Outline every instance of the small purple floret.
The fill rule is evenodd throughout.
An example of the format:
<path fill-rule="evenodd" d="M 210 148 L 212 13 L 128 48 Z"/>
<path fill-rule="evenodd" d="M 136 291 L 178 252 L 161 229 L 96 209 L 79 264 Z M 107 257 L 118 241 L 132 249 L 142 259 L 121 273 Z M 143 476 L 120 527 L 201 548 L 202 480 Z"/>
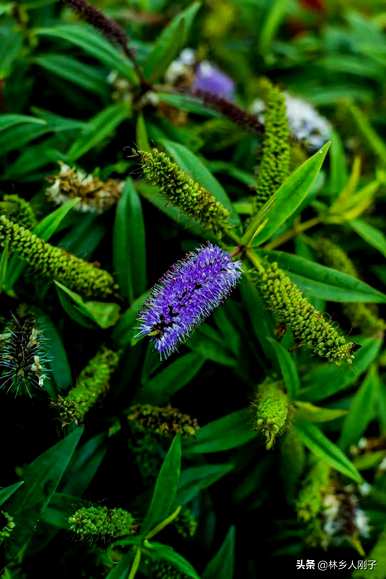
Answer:
<path fill-rule="evenodd" d="M 217 246 L 210 243 L 190 253 L 182 260 L 176 263 L 161 279 L 153 289 L 152 293 L 139 317 L 140 323 L 140 335 L 147 335 L 152 336 L 155 348 L 164 359 L 174 351 L 178 345 L 188 337 L 194 328 L 206 318 L 228 295 L 237 283 L 241 275 L 241 262 L 232 260 L 230 255 Z"/>
<path fill-rule="evenodd" d="M 198 65 L 193 84 L 193 90 L 208 92 L 217 96 L 232 100 L 234 96 L 235 85 L 233 80 L 227 75 L 211 64 L 206 61 L 204 61 Z"/>

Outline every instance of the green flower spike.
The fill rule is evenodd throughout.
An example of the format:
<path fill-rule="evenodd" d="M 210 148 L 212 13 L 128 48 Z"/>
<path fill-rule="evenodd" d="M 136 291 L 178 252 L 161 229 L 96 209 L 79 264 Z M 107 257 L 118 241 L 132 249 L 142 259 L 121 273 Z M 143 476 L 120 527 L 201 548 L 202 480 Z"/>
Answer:
<path fill-rule="evenodd" d="M 316 354 L 338 364 L 343 361 L 351 362 L 353 357 L 352 352 L 353 344 L 346 341 L 345 337 L 305 298 L 301 291 L 279 267 L 277 263 L 265 264 L 260 262 L 257 268 L 257 286 L 267 306 L 273 313 L 279 322 L 284 323 L 292 330 L 295 339 L 299 344 L 304 345 Z"/>
<path fill-rule="evenodd" d="M 139 151 L 138 154 L 140 158 L 143 174 L 147 181 L 159 187 L 161 192 L 167 200 L 197 221 L 206 229 L 221 237 L 222 232 L 229 227 L 229 211 L 209 192 L 197 183 L 164 153 L 156 149 L 152 149 L 151 152 Z"/>
<path fill-rule="evenodd" d="M 9 252 L 16 254 L 25 261 L 34 273 L 50 281 L 55 280 L 59 281 L 71 289 L 90 297 L 106 297 L 112 294 L 115 288 L 114 281 L 110 274 L 75 256 L 58 247 L 49 244 L 27 229 L 13 222 L 5 216 L 0 216 L 0 245 L 8 245 Z"/>
<path fill-rule="evenodd" d="M 187 507 L 183 507 L 174 521 L 174 526 L 180 536 L 186 539 L 193 538 L 197 530 L 198 523 L 197 519 L 193 514 L 191 510 Z"/>
<path fill-rule="evenodd" d="M 285 97 L 277 87 L 272 85 L 267 79 L 262 84 L 265 106 L 265 130 L 262 151 L 262 155 L 257 178 L 255 204 L 255 210 L 258 211 L 270 198 L 281 185 L 288 175 L 290 166 L 290 156 L 289 132 L 286 108 Z"/>
<path fill-rule="evenodd" d="M 323 499 L 330 486 L 330 468 L 324 461 L 319 461 L 314 464 L 306 478 L 297 500 L 296 506 L 297 515 L 300 521 L 308 522 L 316 518 L 323 508 Z"/>
<path fill-rule="evenodd" d="M 374 312 L 370 307 L 363 303 L 346 303 L 343 308 L 345 314 L 352 324 L 352 326 L 358 328 L 368 335 L 378 335 L 383 333 L 386 327 L 385 321 L 380 318 L 376 315 L 376 309 L 374 305 Z M 359 275 L 353 263 L 343 249 L 328 239 L 320 238 L 315 243 L 315 248 L 318 253 L 326 265 L 354 277 L 359 278 Z"/>
<path fill-rule="evenodd" d="M 159 407 L 148 404 L 136 404 L 131 407 L 127 417 L 129 422 L 136 428 L 144 432 L 150 432 L 164 438 L 170 438 L 180 433 L 183 437 L 191 437 L 197 434 L 199 427 L 196 419 L 192 419 L 189 415 L 181 413 L 179 410 L 174 408 L 169 405 L 164 407 Z"/>
<path fill-rule="evenodd" d="M 282 390 L 282 385 L 278 382 L 273 382 L 268 379 L 259 385 L 254 406 L 256 414 L 256 429 L 264 435 L 266 442 L 266 448 L 271 449 L 275 442 L 276 438 L 285 432 L 288 421 L 289 404 L 287 394 Z"/>
<path fill-rule="evenodd" d="M 109 381 L 119 362 L 119 355 L 115 352 L 104 347 L 88 364 L 82 371 L 79 376 L 75 387 L 71 389 L 65 398 L 59 397 L 55 404 L 58 409 L 61 420 L 64 425 L 72 422 L 81 423 L 90 409 L 94 406 L 98 399 L 104 395 L 109 388 Z"/>
<path fill-rule="evenodd" d="M 10 537 L 15 527 L 14 518 L 5 511 L 0 511 L 0 544 Z"/>
<path fill-rule="evenodd" d="M 37 221 L 33 210 L 29 202 L 14 193 L 9 195 L 4 195 L 3 199 L 0 203 L 0 212 L 2 212 L 11 220 L 28 229 L 32 229 L 36 225 Z"/>
<path fill-rule="evenodd" d="M 110 509 L 104 506 L 88 507 L 80 508 L 68 519 L 71 530 L 82 540 L 99 539 L 113 539 L 132 534 L 135 532 L 134 517 L 126 510 L 119 508 Z"/>

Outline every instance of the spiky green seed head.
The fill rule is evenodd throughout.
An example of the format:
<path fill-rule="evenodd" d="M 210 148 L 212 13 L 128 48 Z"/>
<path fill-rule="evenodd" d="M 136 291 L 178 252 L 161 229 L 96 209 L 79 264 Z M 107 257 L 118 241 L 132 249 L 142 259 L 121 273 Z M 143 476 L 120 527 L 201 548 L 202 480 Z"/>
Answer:
<path fill-rule="evenodd" d="M 117 366 L 119 361 L 119 354 L 107 348 L 103 348 L 90 361 L 80 374 L 76 383 L 75 387 L 70 390 L 66 397 L 59 397 L 55 404 L 63 425 L 74 423 L 78 424 L 82 422 L 89 411 L 102 396 L 108 391 L 110 378 Z"/>
<path fill-rule="evenodd" d="M 272 448 L 277 438 L 285 432 L 287 425 L 289 409 L 289 403 L 288 398 L 282 387 L 281 383 L 272 381 L 268 379 L 258 386 L 256 398 L 254 402 L 254 408 L 256 419 L 256 428 L 265 438 L 266 446 L 267 450 Z"/>
<path fill-rule="evenodd" d="M 183 507 L 179 513 L 173 524 L 177 531 L 180 536 L 186 539 L 192 538 L 196 534 L 198 523 L 197 519 L 189 508 Z"/>
<path fill-rule="evenodd" d="M 266 79 L 261 82 L 262 91 L 265 104 L 265 127 L 261 159 L 258 171 L 256 188 L 255 209 L 257 211 L 267 202 L 288 176 L 291 156 L 289 140 L 289 132 L 286 108 L 285 95 L 277 88 Z"/>
<path fill-rule="evenodd" d="M 29 202 L 15 194 L 3 195 L 3 199 L 0 203 L 0 212 L 4 213 L 9 219 L 28 229 L 32 229 L 36 224 L 37 222 L 35 214 Z"/>
<path fill-rule="evenodd" d="M 352 352 L 354 346 L 351 342 L 347 342 L 345 338 L 336 327 L 325 318 L 305 297 L 301 291 L 279 267 L 277 263 L 261 263 L 257 271 L 257 287 L 268 309 L 272 311 L 278 321 L 287 325 L 291 330 L 297 343 L 308 347 L 312 352 L 333 362 L 338 363 L 345 361 L 351 363 L 353 356 Z"/>
<path fill-rule="evenodd" d="M 5 511 L 0 511 L 0 544 L 9 538 L 12 534 L 16 525 L 12 516 Z"/>
<path fill-rule="evenodd" d="M 359 328 L 364 334 L 372 336 L 381 336 L 386 328 L 386 322 L 377 316 L 377 309 L 374 304 L 368 305 L 361 302 L 359 303 L 346 303 L 343 307 L 344 312 L 354 328 Z M 343 273 L 359 278 L 358 271 L 348 255 L 341 247 L 330 240 L 325 238 L 318 238 L 315 242 L 315 248 L 318 254 L 326 265 Z"/>
<path fill-rule="evenodd" d="M 300 520 L 306 522 L 316 518 L 323 508 L 323 500 L 330 486 L 330 475 L 331 469 L 324 461 L 317 461 L 312 467 L 304 482 L 303 486 L 299 494 L 296 504 L 297 515 Z"/>
<path fill-rule="evenodd" d="M 150 183 L 159 187 L 160 191 L 169 202 L 198 222 L 204 228 L 220 237 L 225 229 L 229 228 L 229 211 L 209 192 L 196 182 L 175 163 L 171 160 L 167 154 L 156 149 L 149 151 L 138 151 L 142 169 L 145 179 Z"/>
<path fill-rule="evenodd" d="M 134 517 L 127 511 L 120 508 L 115 508 L 111 509 L 103 506 L 94 506 L 90 507 L 85 507 L 78 509 L 68 520 L 70 528 L 81 540 L 100 539 L 113 539 L 128 535 L 133 534 L 135 530 Z"/>
<path fill-rule="evenodd" d="M 51 245 L 27 229 L 13 222 L 4 215 L 0 217 L 0 245 L 7 245 L 9 252 L 14 253 L 26 262 L 32 272 L 41 278 L 51 281 L 59 281 L 69 288 L 86 296 L 105 297 L 110 296 L 116 289 L 112 276 L 107 272 L 67 252 L 61 248 Z"/>
<path fill-rule="evenodd" d="M 139 429 L 145 432 L 150 432 L 164 438 L 170 438 L 178 434 L 188 438 L 196 435 L 199 428 L 197 420 L 192 418 L 188 415 L 183 413 L 169 405 L 164 407 L 160 407 L 147 404 L 136 404 L 131 407 L 127 418 L 129 423 L 133 424 L 135 428 Z"/>

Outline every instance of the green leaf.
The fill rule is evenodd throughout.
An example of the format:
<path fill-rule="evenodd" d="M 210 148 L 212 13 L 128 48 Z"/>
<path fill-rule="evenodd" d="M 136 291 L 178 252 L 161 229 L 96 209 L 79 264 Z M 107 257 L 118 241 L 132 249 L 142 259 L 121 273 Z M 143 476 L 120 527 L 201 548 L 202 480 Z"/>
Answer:
<path fill-rule="evenodd" d="M 47 125 L 48 124 L 40 119 L 38 124 L 36 121 L 22 123 L 0 131 L 0 156 L 4 156 L 13 151 L 22 150 L 22 148 L 32 141 L 53 130 Z"/>
<path fill-rule="evenodd" d="M 173 362 L 163 369 L 150 379 L 145 381 L 139 395 L 140 400 L 144 402 L 150 402 L 153 404 L 162 404 L 167 402 L 171 397 L 185 386 L 191 382 L 201 369 L 206 360 L 199 354 L 192 352 L 179 357 Z"/>
<path fill-rule="evenodd" d="M 235 571 L 235 527 L 230 527 L 230 528 L 220 548 L 208 564 L 202 575 L 202 579 L 233 579 Z"/>
<path fill-rule="evenodd" d="M 138 148 L 143 151 L 151 151 L 151 147 L 149 143 L 145 120 L 143 114 L 139 114 L 137 119 L 136 132 L 136 140 Z"/>
<path fill-rule="evenodd" d="M 313 405 L 312 403 L 300 401 L 296 401 L 295 405 L 296 409 L 296 415 L 299 420 L 319 423 L 320 422 L 327 422 L 341 417 L 347 415 L 348 411 L 343 409 L 337 408 L 324 408 Z"/>
<path fill-rule="evenodd" d="M 194 579 L 200 579 L 199 575 L 196 572 L 189 562 L 183 557 L 175 551 L 172 547 L 155 542 L 151 542 L 146 545 L 147 549 L 146 550 L 147 555 L 154 559 L 166 561 L 171 564 L 183 574 L 183 576 L 188 577 Z"/>
<path fill-rule="evenodd" d="M 206 324 L 202 324 L 188 340 L 187 345 L 191 349 L 205 359 L 211 360 L 219 364 L 231 367 L 236 366 L 236 360 L 232 354 L 228 349 L 228 345 L 224 339 L 213 328 Z"/>
<path fill-rule="evenodd" d="M 104 329 L 114 326 L 119 318 L 120 305 L 109 302 L 86 301 L 78 294 L 57 281 L 55 281 L 56 287 L 60 302 L 67 314 L 78 323 L 87 327 L 93 327 L 93 324 L 90 325 L 89 319 L 98 326 Z"/>
<path fill-rule="evenodd" d="M 108 92 L 108 85 L 106 81 L 106 75 L 101 71 L 96 69 L 95 66 L 91 66 L 66 55 L 52 53 L 37 57 L 34 62 L 46 70 L 67 80 L 94 94 L 97 94 L 103 97 L 107 96 Z"/>
<path fill-rule="evenodd" d="M 352 103 L 348 103 L 348 109 L 352 116 L 352 118 L 359 132 L 366 142 L 368 146 L 384 165 L 386 162 L 386 147 L 381 137 L 377 133 L 371 125 L 367 117 L 357 106 Z"/>
<path fill-rule="evenodd" d="M 259 32 L 259 41 L 258 41 L 260 53 L 265 56 L 270 49 L 279 27 L 285 16 L 286 9 L 288 5 L 287 0 L 273 0 L 267 3 L 267 12 Z"/>
<path fill-rule="evenodd" d="M 352 463 L 340 449 L 340 448 L 330 441 L 318 427 L 311 423 L 306 422 L 296 421 L 294 426 L 300 438 L 306 447 L 320 459 L 325 461 L 333 468 L 358 483 L 362 482 L 362 477 Z"/>
<path fill-rule="evenodd" d="M 67 389 L 72 384 L 72 379 L 71 370 L 65 349 L 61 338 L 55 326 L 49 317 L 45 313 L 38 311 L 36 316 L 38 325 L 44 337 L 44 347 L 47 353 L 49 370 L 59 391 Z"/>
<path fill-rule="evenodd" d="M 343 423 L 339 444 L 344 449 L 348 449 L 353 444 L 357 443 L 362 435 L 365 431 L 374 414 L 375 405 L 380 387 L 379 377 L 375 366 L 372 366 L 366 376 L 362 384 L 355 394 L 350 405 L 350 410 Z"/>
<path fill-rule="evenodd" d="M 178 490 L 177 501 L 179 505 L 183 505 L 189 502 L 204 489 L 207 488 L 216 482 L 221 478 L 233 470 L 235 465 L 231 463 L 226 463 L 224 464 L 209 464 L 201 466 L 194 466 L 182 471 Z"/>
<path fill-rule="evenodd" d="M 317 263 L 299 256 L 279 251 L 265 251 L 261 250 L 258 252 L 266 257 L 271 261 L 277 262 L 281 268 L 287 272 L 293 281 L 303 289 L 307 294 L 326 300 L 340 302 L 349 302 L 386 303 L 386 295 L 370 286 L 357 278 Z"/>
<path fill-rule="evenodd" d="M 47 242 L 58 229 L 64 219 L 71 210 L 79 203 L 79 199 L 75 198 L 66 202 L 55 210 L 50 213 L 41 220 L 36 226 L 33 230 L 33 232 Z"/>
<path fill-rule="evenodd" d="M 0 489 L 0 506 L 4 504 L 24 483 L 24 481 L 19 481 L 15 483 L 4 488 Z"/>
<path fill-rule="evenodd" d="M 136 300 L 126 312 L 122 315 L 113 332 L 113 340 L 121 347 L 126 347 L 132 343 L 138 333 L 138 314 L 144 305 L 149 293 L 145 293 Z"/>
<path fill-rule="evenodd" d="M 6 511 L 14 518 L 16 524 L 8 550 L 8 557 L 17 562 L 21 561 L 37 524 L 62 478 L 83 432 L 83 428 L 77 428 L 65 438 L 43 453 L 23 470 L 24 485 L 12 500 Z"/>
<path fill-rule="evenodd" d="M 127 553 L 126 553 L 115 567 L 113 567 L 106 577 L 106 579 L 126 579 L 128 578 L 131 562 L 133 558 L 133 554 L 131 550 Z"/>
<path fill-rule="evenodd" d="M 350 227 L 363 239 L 371 246 L 377 250 L 384 256 L 386 256 L 386 236 L 379 230 L 373 226 L 360 219 L 355 219 L 349 222 Z"/>
<path fill-rule="evenodd" d="M 346 162 L 344 147 L 341 138 L 337 132 L 333 131 L 331 138 L 330 159 L 330 167 L 329 190 L 332 197 L 337 197 L 338 195 L 343 189 L 348 180 L 347 160 Z"/>
<path fill-rule="evenodd" d="M 253 238 L 253 244 L 256 246 L 260 245 L 269 239 L 293 214 L 304 201 L 317 177 L 327 153 L 330 143 L 326 143 L 320 150 L 307 160 L 291 174 L 251 221 L 242 239 L 242 244 L 249 244 Z"/>
<path fill-rule="evenodd" d="M 300 387 L 300 380 L 295 362 L 287 349 L 284 348 L 282 344 L 271 338 L 268 338 L 274 349 L 279 363 L 285 385 L 289 395 L 292 400 L 296 400 Z"/>
<path fill-rule="evenodd" d="M 176 497 L 180 477 L 181 465 L 181 440 L 178 434 L 174 439 L 163 462 L 156 481 L 151 502 L 140 529 L 141 535 L 145 535 L 170 515 L 176 507 Z"/>
<path fill-rule="evenodd" d="M 72 162 L 77 160 L 90 150 L 102 144 L 107 138 L 111 138 L 117 127 L 123 122 L 130 117 L 130 110 L 127 103 L 118 103 L 110 106 L 100 112 L 87 123 L 79 136 L 74 142 L 68 152 L 68 157 Z"/>
<path fill-rule="evenodd" d="M 35 33 L 39 35 L 65 40 L 79 47 L 91 56 L 112 70 L 115 70 L 130 81 L 136 83 L 137 81 L 132 62 L 120 51 L 113 46 L 110 42 L 106 40 L 92 28 L 83 24 L 72 24 L 62 25 L 50 28 L 44 28 L 36 30 Z"/>
<path fill-rule="evenodd" d="M 267 310 L 257 289 L 255 283 L 250 279 L 245 276 L 241 280 L 240 287 L 242 298 L 253 330 L 264 352 L 268 358 L 275 359 L 276 355 L 274 352 L 271 340 L 274 340 L 275 336 L 274 332 L 275 326 L 271 315 Z"/>
<path fill-rule="evenodd" d="M 179 166 L 184 171 L 190 175 L 194 181 L 198 183 L 212 194 L 230 213 L 230 222 L 236 226 L 240 225 L 240 219 L 223 187 L 205 166 L 202 161 L 187 148 L 183 145 L 166 139 L 162 139 L 161 143 Z"/>
<path fill-rule="evenodd" d="M 347 365 L 335 366 L 328 364 L 318 366 L 310 372 L 307 381 L 310 385 L 300 392 L 300 396 L 302 400 L 316 401 L 325 399 L 353 385 L 356 381 L 369 367 L 378 355 L 380 348 L 382 344 L 382 340 L 375 338 L 365 338 L 360 349 L 356 353 L 352 364 L 348 366 Z"/>
<path fill-rule="evenodd" d="M 144 75 L 151 83 L 163 76 L 168 66 L 180 52 L 188 40 L 189 32 L 196 14 L 200 7 L 200 2 L 195 2 L 177 15 L 161 33 L 154 45 L 144 64 Z"/>
<path fill-rule="evenodd" d="M 186 450 L 188 454 L 193 454 L 219 452 L 236 448 L 245 444 L 256 437 L 256 432 L 254 431 L 249 409 L 244 409 L 232 413 L 214 421 L 206 425 L 200 429 L 194 441 L 186 444 Z"/>
<path fill-rule="evenodd" d="M 120 199 L 117 206 L 113 234 L 113 262 L 115 271 L 121 294 L 131 302 L 137 297 L 144 293 L 146 286 L 146 259 L 145 232 L 141 202 L 131 179 L 127 179 Z"/>

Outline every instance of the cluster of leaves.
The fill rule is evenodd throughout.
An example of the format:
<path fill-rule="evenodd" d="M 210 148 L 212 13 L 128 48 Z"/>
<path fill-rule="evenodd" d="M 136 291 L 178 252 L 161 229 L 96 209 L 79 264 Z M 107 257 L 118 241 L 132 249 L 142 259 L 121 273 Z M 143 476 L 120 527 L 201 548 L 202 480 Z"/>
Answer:
<path fill-rule="evenodd" d="M 349 2 L 293 0 L 212 0 L 206 3 L 163 0 L 94 0 L 92 6 L 79 0 L 7 0 L 0 3 L 0 358 L 2 465 L 0 480 L 2 579 L 21 579 L 51 572 L 58 577 L 108 578 L 161 577 L 222 578 L 257 577 L 265 564 L 294 565 L 288 558 L 319 558 L 339 559 L 371 557 L 379 562 L 373 577 L 386 576 L 386 405 L 382 307 L 386 300 L 385 180 L 386 148 L 383 142 L 386 54 L 382 2 L 355 0 Z M 154 283 L 184 253 L 210 240 L 244 262 L 240 287 L 168 360 L 160 360 L 151 343 L 138 337 L 138 316 Z M 187 46 L 229 73 L 236 85 L 235 103 L 165 82 L 169 66 Z M 285 108 L 282 89 L 322 107 L 332 126 L 331 141 L 311 155 L 274 116 Z M 246 111 L 273 86 L 263 76 L 278 85 L 266 103 L 266 125 Z M 339 502 L 332 532 L 326 523 L 330 498 Z M 361 533 L 357 513 L 366 517 L 366 532 Z M 265 197 L 256 204 L 256 183 Z"/>

